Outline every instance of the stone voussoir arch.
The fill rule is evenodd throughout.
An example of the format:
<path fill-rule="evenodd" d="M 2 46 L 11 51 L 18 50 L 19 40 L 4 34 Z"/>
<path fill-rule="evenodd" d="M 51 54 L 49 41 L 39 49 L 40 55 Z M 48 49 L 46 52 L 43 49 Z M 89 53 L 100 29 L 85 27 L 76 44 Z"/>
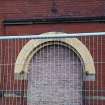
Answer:
<path fill-rule="evenodd" d="M 27 74 L 28 72 L 28 68 L 30 61 L 35 53 L 41 48 L 41 45 L 45 45 L 43 46 L 49 45 L 54 43 L 52 42 L 54 42 L 58 43 L 57 42 L 61 44 L 64 44 L 69 47 L 70 45 L 73 48 L 80 57 L 82 60 L 84 65 L 84 69 L 83 71 L 91 75 L 94 75 L 95 73 L 95 68 L 93 59 L 88 49 L 87 48 L 79 39 L 75 38 L 61 38 L 59 39 L 32 39 L 27 43 L 26 44 L 21 50 L 18 56 L 17 57 L 15 64 L 15 66 L 14 71 L 16 75 L 19 74 L 23 73 Z M 59 34 L 61 33 L 52 32 L 48 32 L 50 33 L 45 33 L 42 35 L 47 35 L 50 34 L 48 35 L 56 34 L 54 35 Z M 45 43 L 47 44 L 44 44 Z"/>

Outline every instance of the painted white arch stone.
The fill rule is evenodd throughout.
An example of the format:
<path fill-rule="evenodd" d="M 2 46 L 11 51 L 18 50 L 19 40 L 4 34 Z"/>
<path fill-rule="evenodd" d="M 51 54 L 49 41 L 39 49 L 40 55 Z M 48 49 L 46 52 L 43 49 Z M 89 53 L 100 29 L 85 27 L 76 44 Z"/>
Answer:
<path fill-rule="evenodd" d="M 84 64 L 84 72 L 89 73 L 87 74 L 94 75 L 95 73 L 95 68 L 93 59 L 89 51 L 86 47 L 79 39 L 75 38 L 67 38 L 63 39 L 36 39 L 38 40 L 34 39 L 36 40 L 33 39 L 31 40 L 27 43 L 26 44 L 21 50 L 17 58 L 15 65 L 15 71 L 14 69 L 15 74 L 19 74 L 23 73 L 27 74 L 28 72 L 28 68 L 30 61 L 33 56 L 42 46 L 38 46 L 41 45 L 46 46 L 52 44 L 56 42 L 56 43 L 59 42 L 57 43 L 61 42 L 61 44 L 64 44 L 65 42 L 65 46 L 69 46 L 67 47 L 71 46 L 76 52 L 80 57 L 82 60 Z M 51 35 L 56 34 L 54 35 L 58 34 L 62 34 L 59 32 L 49 32 L 47 33 L 42 34 L 45 35 L 49 35 L 47 34 Z M 47 43 L 45 44 L 42 43 Z"/>

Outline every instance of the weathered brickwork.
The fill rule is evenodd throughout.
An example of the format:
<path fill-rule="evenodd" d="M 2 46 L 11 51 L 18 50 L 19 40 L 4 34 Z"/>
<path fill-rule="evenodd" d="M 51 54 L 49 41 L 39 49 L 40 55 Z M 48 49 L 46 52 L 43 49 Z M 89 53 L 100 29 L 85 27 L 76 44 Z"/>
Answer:
<path fill-rule="evenodd" d="M 32 18 L 41 18 L 70 17 L 90 17 L 101 16 L 105 16 L 105 1 L 103 0 L 80 0 L 76 1 L 72 0 L 56 0 L 56 4 L 54 7 L 52 4 L 52 0 L 10 0 L 1 0 L 0 3 L 0 35 L 21 35 L 32 34 L 36 35 L 47 32 L 55 32 L 53 31 L 69 33 L 74 32 L 90 32 L 105 31 L 105 24 L 103 23 L 76 23 L 68 24 L 70 23 L 62 24 L 41 24 L 29 25 L 7 26 L 2 23 L 4 19 L 22 19 L 27 18 L 25 19 Z M 28 41 L 16 41 L 18 42 L 10 41 L 11 42 L 4 41 L 0 41 L 0 48 L 3 48 L 0 50 L 1 54 L 0 52 L 1 74 L 0 89 L 3 90 L 14 90 L 19 88 L 20 90 L 27 89 L 27 81 L 19 81 L 14 79 L 14 63 L 16 60 L 16 58 L 19 53 L 21 49 L 27 42 Z M 89 39 L 91 38 L 84 39 L 86 38 L 80 38 L 80 39 L 87 47 L 91 53 L 95 63 L 96 73 L 96 79 L 93 83 L 93 81 L 89 82 L 88 81 L 84 82 L 86 88 L 89 89 L 91 86 L 91 89 L 95 89 L 104 90 L 105 84 L 105 75 L 104 77 L 105 71 L 105 63 L 104 65 L 105 59 L 105 37 L 98 37 Z M 11 98 L 0 98 L 0 105 L 14 105 L 18 104 L 25 105 L 27 104 L 26 98 L 20 97 L 15 98 L 17 97 Z M 85 105 L 102 105 L 105 101 L 98 100 L 98 102 L 94 100 L 85 102 Z M 93 92 L 88 92 L 84 93 L 88 96 L 90 95 L 101 96 L 105 96 L 105 91 L 101 92 L 100 91 L 96 92 L 95 91 Z M 56 13 L 52 12 L 52 8 L 55 8 L 56 6 L 57 11 Z M 16 44 L 19 45 L 17 50 L 15 47 Z M 103 62 L 102 64 L 98 62 Z M 100 80 L 103 78 L 102 82 Z M 11 63 L 11 65 L 7 64 Z M 61 94 L 58 92 L 57 92 L 57 93 Z M 3 65 L 6 64 L 8 65 Z"/>
<path fill-rule="evenodd" d="M 40 18 L 44 17 L 61 16 L 80 17 L 83 16 L 81 17 L 92 16 L 105 16 L 105 1 L 103 0 L 84 0 L 86 1 L 80 0 L 76 1 L 70 0 L 57 0 L 55 4 L 53 2 L 55 1 L 51 0 L 34 0 L 36 1 L 32 0 L 31 1 L 29 0 L 18 0 L 10 1 L 6 0 L 4 1 L 0 1 L 0 14 L 4 16 L 6 17 L 4 18 L 37 18 L 41 17 Z M 52 8 L 54 7 L 54 8 L 56 7 L 57 8 L 57 12 L 55 13 L 52 12 Z"/>

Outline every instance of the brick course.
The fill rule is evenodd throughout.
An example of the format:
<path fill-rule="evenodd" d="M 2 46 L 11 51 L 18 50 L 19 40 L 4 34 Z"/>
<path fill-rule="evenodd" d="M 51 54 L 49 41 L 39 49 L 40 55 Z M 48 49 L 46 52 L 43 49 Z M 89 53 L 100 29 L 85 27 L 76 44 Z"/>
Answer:
<path fill-rule="evenodd" d="M 88 17 L 93 16 L 105 16 L 105 1 L 103 0 L 84 0 L 86 1 L 80 0 L 76 1 L 70 0 L 57 0 L 56 3 L 56 7 L 58 11 L 57 14 L 54 15 L 51 10 L 53 6 L 52 7 L 53 3 L 52 4 L 53 0 L 37 0 L 39 1 L 35 0 L 36 1 L 32 0 L 31 1 L 29 0 L 18 0 L 10 1 L 6 0 L 4 1 L 0 1 L 0 14 L 4 16 L 6 17 L 4 18 L 36 18 L 53 17 L 58 16 L 58 17 L 62 16 L 67 17 L 67 16 L 74 17 L 85 17 L 90 16 Z"/>
<path fill-rule="evenodd" d="M 0 3 L 0 35 L 17 35 L 34 34 L 34 35 L 52 31 L 57 31 L 70 33 L 73 32 L 90 32 L 101 31 L 105 31 L 105 24 L 103 23 L 89 23 L 61 24 L 41 24 L 31 25 L 11 26 L 4 26 L 2 23 L 3 20 L 8 19 L 21 19 L 28 18 L 43 18 L 68 17 L 86 17 L 101 16 L 105 16 L 105 1 L 103 0 L 84 0 L 86 1 L 80 0 L 76 1 L 70 0 L 57 0 L 56 3 L 58 11 L 57 14 L 52 13 L 51 11 L 52 5 L 52 1 L 48 0 L 16 0 L 12 1 L 8 0 L 1 0 Z M 0 52 L 1 52 L 0 57 L 1 58 L 0 63 L 3 64 L 13 63 L 16 61 L 16 57 L 21 49 L 27 41 L 23 42 L 19 42 L 13 43 L 15 42 L 0 41 L 0 44 L 2 48 Z M 5 90 L 6 89 L 17 89 L 19 86 L 21 90 L 22 89 L 27 86 L 27 82 L 21 81 L 20 80 L 18 84 L 18 81 L 14 80 L 14 65 L 8 65 L 6 66 L 2 65 L 1 68 L 2 77 L 0 78 L 4 78 L 1 82 L 0 88 Z M 101 62 L 105 62 L 105 39 L 103 36 L 102 39 L 102 43 L 100 42 L 101 38 L 98 41 L 97 38 L 93 40 L 94 39 L 88 39 L 85 42 L 85 38 L 80 40 L 87 46 L 91 53 L 93 57 L 95 62 L 99 61 Z M 87 90 L 90 86 L 92 89 L 96 89 L 103 90 L 105 86 L 104 81 L 105 83 L 105 75 L 104 77 L 105 72 L 104 67 L 105 69 L 105 64 L 103 63 L 102 64 L 98 63 L 96 65 L 95 63 L 96 71 L 96 81 L 94 82 L 85 82 L 85 85 L 87 86 Z M 13 99 L 5 98 L 5 103 L 3 101 L 1 105 L 6 104 L 4 105 L 11 105 L 8 103 L 13 103 L 11 104 L 15 105 L 16 102 L 20 102 L 21 100 L 22 105 L 26 105 L 23 99 L 22 101 L 21 98 L 14 98 L 14 101 Z M 97 95 L 105 95 L 105 93 L 99 93 L 95 92 L 97 93 L 92 93 L 90 94 Z M 20 45 L 17 50 L 16 48 L 15 50 L 15 44 L 16 44 Z M 98 101 L 98 105 L 102 105 L 102 101 Z M 102 58 L 100 54 L 102 48 Z M 97 102 L 90 102 L 94 104 Z M 89 46 L 89 43 L 91 43 L 91 46 Z M 22 86 L 21 83 L 25 83 Z M 103 78 L 102 82 L 100 80 Z M 0 99 L 1 102 L 3 100 L 1 99 Z M 98 46 L 97 43 L 97 41 L 98 42 Z M 9 58 L 12 57 L 12 59 Z M 6 77 L 9 76 L 9 78 Z M 89 93 L 86 94 L 89 95 Z"/>

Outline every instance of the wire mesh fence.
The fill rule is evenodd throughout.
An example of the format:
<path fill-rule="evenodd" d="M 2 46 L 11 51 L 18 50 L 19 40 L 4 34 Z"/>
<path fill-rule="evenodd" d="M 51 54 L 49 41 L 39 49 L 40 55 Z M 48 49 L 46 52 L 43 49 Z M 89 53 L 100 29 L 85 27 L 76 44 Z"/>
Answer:
<path fill-rule="evenodd" d="M 104 105 L 105 101 L 105 69 L 104 71 L 105 63 L 105 51 L 104 47 L 105 45 L 105 38 L 104 34 L 102 35 L 96 35 L 96 37 L 93 33 L 93 35 L 82 35 L 71 37 L 67 36 L 57 37 L 59 36 L 49 37 L 41 38 L 33 37 L 28 37 L 28 36 L 23 38 L 15 37 L 5 37 L 0 39 L 0 105 Z M 85 63 L 78 51 L 77 52 L 73 46 L 68 45 L 62 41 L 66 39 L 72 39 L 70 38 L 75 38 L 82 42 L 86 47 L 90 53 L 94 62 L 95 72 L 95 74 L 88 74 L 88 72 L 85 72 Z M 26 44 L 32 40 L 34 40 L 38 42 L 40 40 L 43 42 L 43 40 L 47 40 L 43 43 L 39 45 L 33 49 L 31 51 L 32 55 L 30 58 L 27 57 L 25 64 L 26 68 L 23 68 L 23 71 L 19 72 L 16 76 L 15 71 L 16 62 L 18 57 L 18 56 Z M 20 57 L 24 58 L 23 56 L 27 55 L 27 53 L 30 49 L 30 47 L 28 47 L 26 52 Z M 25 73 L 24 71 L 27 67 L 27 72 Z M 83 53 L 86 53 L 85 50 L 82 50 Z M 18 62 L 19 64 L 17 65 L 24 65 L 22 64 Z M 91 65 L 90 62 L 86 62 L 90 65 Z M 86 57 L 86 59 L 91 59 L 87 57 Z M 49 41 L 48 42 L 49 39 L 53 39 Z M 27 61 L 29 58 L 29 63 Z M 74 43 L 75 45 L 75 41 L 74 39 Z M 34 46 L 33 43 L 32 46 Z"/>

